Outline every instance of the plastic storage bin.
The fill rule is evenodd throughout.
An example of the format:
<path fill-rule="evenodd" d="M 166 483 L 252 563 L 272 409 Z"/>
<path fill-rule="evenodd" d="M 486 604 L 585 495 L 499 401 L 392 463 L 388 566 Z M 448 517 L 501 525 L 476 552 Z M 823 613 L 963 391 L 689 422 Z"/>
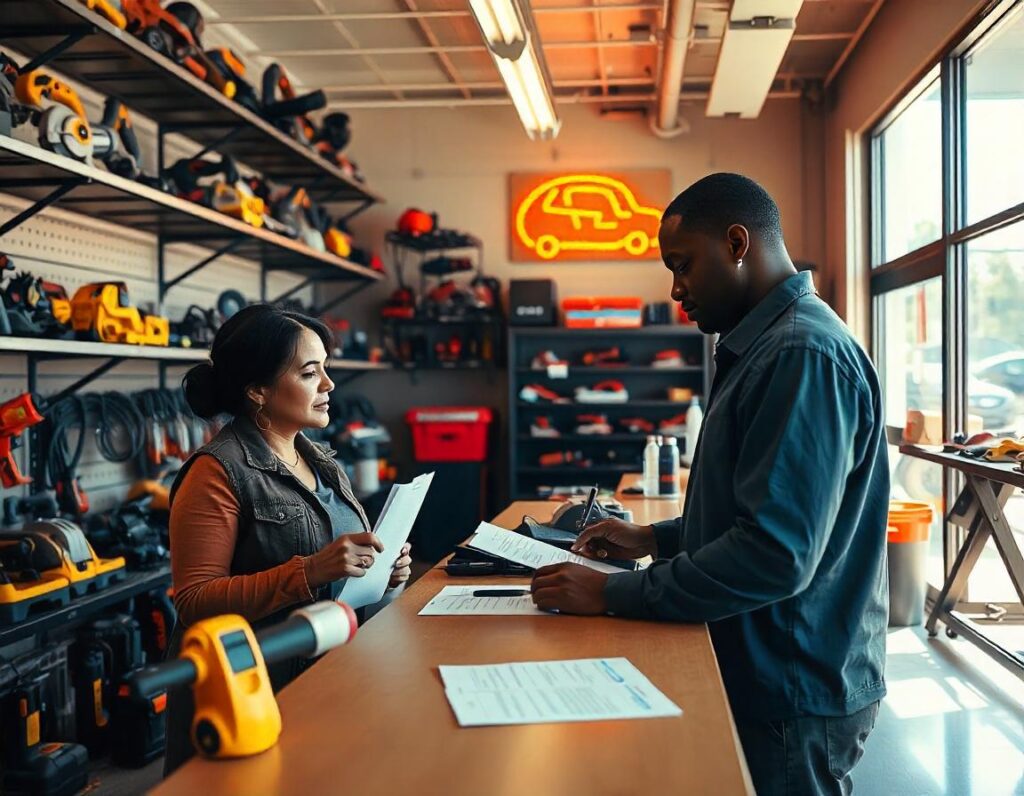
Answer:
<path fill-rule="evenodd" d="M 465 462 L 486 461 L 488 432 L 492 416 L 491 410 L 486 407 L 420 407 L 407 411 L 406 421 L 410 426 L 412 433 L 414 456 L 417 462 Z"/>
<path fill-rule="evenodd" d="M 932 507 L 926 503 L 903 501 L 890 501 L 888 520 L 888 566 L 890 607 L 889 626 L 903 626 L 920 625 L 923 619 L 926 590 L 926 573 L 928 542 L 933 514 Z"/>

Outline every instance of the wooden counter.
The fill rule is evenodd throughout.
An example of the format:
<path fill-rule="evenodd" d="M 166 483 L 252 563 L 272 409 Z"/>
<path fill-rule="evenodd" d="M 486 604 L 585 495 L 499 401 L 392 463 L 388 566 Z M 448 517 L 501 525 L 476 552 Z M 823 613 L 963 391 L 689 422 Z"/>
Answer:
<path fill-rule="evenodd" d="M 636 517 L 638 509 L 645 512 L 653 509 L 642 508 L 645 504 L 652 506 L 667 505 L 677 507 L 681 513 L 685 500 L 685 496 L 690 470 L 682 467 L 679 478 L 680 484 L 680 497 L 675 501 L 671 499 L 657 499 L 653 500 L 646 498 L 642 495 L 627 493 L 623 490 L 639 485 L 642 475 L 639 473 L 625 473 L 620 480 L 615 492 L 615 497 L 627 508 L 634 511 L 634 521 L 640 524 L 647 524 L 656 520 L 643 520 Z"/>
<path fill-rule="evenodd" d="M 565 794 L 753 794 L 706 626 L 646 622 L 600 617 L 418 617 L 417 612 L 444 584 L 526 583 L 522 579 L 448 578 L 442 569 L 434 569 L 414 584 L 408 592 L 362 627 L 353 642 L 332 652 L 278 695 L 285 728 L 276 747 L 256 757 L 231 761 L 192 760 L 154 790 L 158 796 L 206 794 L 375 794 L 498 796 Z M 444 694 L 437 667 L 443 664 L 470 664 L 626 656 L 684 712 L 677 718 L 459 729 Z M 546 520 L 555 506 L 550 501 L 515 502 L 495 519 L 496 524 L 513 528 L 525 513 Z M 631 502 L 638 523 L 675 517 L 675 501 Z"/>

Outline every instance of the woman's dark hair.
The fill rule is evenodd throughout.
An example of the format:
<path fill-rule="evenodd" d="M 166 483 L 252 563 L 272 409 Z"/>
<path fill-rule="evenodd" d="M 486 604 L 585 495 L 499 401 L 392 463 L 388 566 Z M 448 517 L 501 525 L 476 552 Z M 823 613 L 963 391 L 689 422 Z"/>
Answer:
<path fill-rule="evenodd" d="M 321 339 L 328 354 L 332 347 L 331 333 L 321 321 L 296 312 L 285 310 L 269 304 L 255 304 L 246 307 L 228 319 L 215 335 L 210 354 L 210 361 L 194 366 L 184 376 L 182 384 L 187 402 L 197 416 L 208 419 L 222 413 L 237 415 L 245 412 L 247 404 L 246 389 L 252 386 L 268 386 L 287 368 L 295 354 L 303 329 L 310 329 Z"/>

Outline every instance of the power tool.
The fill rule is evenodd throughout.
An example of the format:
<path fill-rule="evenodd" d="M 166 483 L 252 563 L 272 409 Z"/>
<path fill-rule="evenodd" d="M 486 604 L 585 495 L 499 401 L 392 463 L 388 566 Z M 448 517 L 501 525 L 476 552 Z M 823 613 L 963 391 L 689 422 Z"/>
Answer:
<path fill-rule="evenodd" d="M 8 530 L 0 532 L 0 555 L 8 572 L 38 572 L 41 579 L 52 579 L 60 576 L 66 580 L 73 597 L 80 597 L 126 579 L 125 562 L 123 558 L 101 559 L 96 555 L 80 527 L 69 521 L 57 518 L 29 522 L 21 530 Z"/>
<path fill-rule="evenodd" d="M 187 308 L 181 320 L 170 322 L 170 344 L 185 347 L 195 346 L 209 348 L 212 344 L 215 335 L 220 326 L 220 317 L 215 309 L 206 309 L 193 304 Z"/>
<path fill-rule="evenodd" d="M 247 109 L 255 113 L 260 113 L 262 109 L 262 101 L 254 88 L 245 78 L 246 68 L 244 64 L 232 50 L 225 47 L 205 51 L 207 56 L 221 72 L 235 84 L 236 88 L 234 100 Z"/>
<path fill-rule="evenodd" d="M 80 339 L 92 339 L 104 342 L 165 346 L 169 345 L 169 322 L 167 318 L 143 312 L 130 305 L 126 284 L 122 282 L 100 282 L 84 285 L 77 290 L 71 302 L 71 320 L 73 328 Z"/>
<path fill-rule="evenodd" d="M 263 227 L 266 205 L 241 178 L 234 160 L 228 156 L 223 156 L 220 162 L 198 158 L 185 158 L 178 161 L 167 171 L 166 176 L 172 180 L 179 196 L 239 219 L 257 228 Z M 200 179 L 221 175 L 222 179 L 206 184 L 201 184 Z"/>
<path fill-rule="evenodd" d="M 111 704 L 110 741 L 110 753 L 112 761 L 117 765 L 132 768 L 145 766 L 164 752 L 166 741 L 166 715 L 167 695 L 165 691 L 143 699 L 133 694 L 130 684 L 131 672 L 126 681 L 122 681 L 113 697 Z"/>
<path fill-rule="evenodd" d="M 38 114 L 38 140 L 43 148 L 91 164 L 94 157 L 103 162 L 111 172 L 130 179 L 137 179 L 140 175 L 140 150 L 128 110 L 118 99 L 110 98 L 106 99 L 101 123 L 94 125 L 89 122 L 80 98 L 70 86 L 42 70 L 34 70 L 17 77 L 16 88 L 18 97 Z"/>
<path fill-rule="evenodd" d="M 195 704 L 191 732 L 193 743 L 199 753 L 208 758 L 227 758 L 254 755 L 275 746 L 281 731 L 281 716 L 272 691 L 266 665 L 297 656 L 316 657 L 333 648 L 350 642 L 358 629 L 353 610 L 343 602 L 323 601 L 297 609 L 284 622 L 255 634 L 245 619 L 237 615 L 224 615 L 197 622 L 186 631 L 180 655 L 176 660 L 145 668 L 127 678 L 131 691 L 143 699 L 173 687 L 192 686 Z"/>
<path fill-rule="evenodd" d="M 323 207 L 311 202 L 307 210 L 307 215 L 313 225 L 321 235 L 326 250 L 342 258 L 348 258 L 352 254 L 353 248 L 352 235 L 341 225 L 337 224 Z"/>
<path fill-rule="evenodd" d="M 0 296 L 4 308 L 0 332 L 20 336 L 63 338 L 70 336 L 70 303 L 63 287 L 35 276 L 28 272 L 20 272 L 11 277 Z M 0 279 L 14 268 L 12 260 L 6 255 L 0 255 Z"/>
<path fill-rule="evenodd" d="M 74 652 L 74 671 L 73 680 L 76 693 L 76 739 L 84 744 L 92 756 L 98 756 L 107 750 L 113 719 L 111 712 L 120 681 L 128 674 L 141 668 L 145 663 L 141 642 L 140 623 L 128 614 L 116 614 L 110 617 L 94 621 L 78 631 Z"/>
<path fill-rule="evenodd" d="M 15 85 L 16 95 L 21 102 L 34 109 L 39 114 L 37 123 L 39 143 L 42 147 L 74 159 L 90 162 L 94 146 L 91 127 L 78 94 L 68 85 L 39 68 L 19 75 Z"/>
<path fill-rule="evenodd" d="M 7 732 L 4 739 L 5 764 L 0 780 L 0 791 L 11 796 L 71 796 L 86 787 L 88 775 L 88 753 L 84 746 L 72 743 L 43 742 L 41 736 L 41 712 L 43 708 L 43 686 L 46 676 L 22 680 L 4 700 Z"/>
<path fill-rule="evenodd" d="M 0 405 L 0 482 L 6 489 L 29 483 L 32 479 L 21 474 L 13 453 L 14 449 L 18 444 L 20 435 L 28 428 L 42 422 L 44 418 L 39 406 L 39 398 L 30 393 L 24 393 Z"/>
<path fill-rule="evenodd" d="M 93 126 L 94 156 L 102 161 L 109 171 L 119 176 L 134 180 L 141 176 L 141 155 L 139 146 L 127 107 L 116 98 L 110 97 L 105 102 L 103 116 L 100 125 Z"/>
<path fill-rule="evenodd" d="M 71 597 L 69 583 L 65 577 L 52 573 L 41 573 L 35 570 L 18 569 L 9 571 L 5 562 L 9 560 L 16 566 L 30 553 L 28 543 L 24 542 L 20 548 L 5 555 L 0 550 L 0 626 L 8 626 L 22 622 L 38 611 L 48 610 L 68 605 Z"/>
<path fill-rule="evenodd" d="M 280 64 L 272 63 L 265 70 L 262 77 L 262 115 L 280 130 L 302 144 L 312 146 L 316 137 L 316 128 L 307 115 L 311 112 L 326 106 L 326 97 L 322 90 L 317 90 L 301 96 L 297 95 L 284 69 Z"/>
<path fill-rule="evenodd" d="M 341 153 L 349 143 L 351 139 L 350 118 L 346 113 L 336 112 L 325 115 L 320 127 L 316 132 L 313 142 L 315 148 L 321 156 L 339 166 L 343 166 L 346 159 Z"/>
<path fill-rule="evenodd" d="M 102 555 L 124 558 L 129 568 L 136 570 L 153 568 L 166 562 L 169 558 L 169 551 L 165 546 L 159 529 L 150 524 L 148 505 L 149 497 L 127 502 L 107 513 L 90 516 L 87 524 L 88 539 Z"/>
<path fill-rule="evenodd" d="M 226 77 L 202 49 L 200 40 L 205 24 L 202 16 L 195 6 L 187 2 L 173 2 L 163 8 L 158 0 L 121 0 L 126 22 L 126 29 L 144 41 L 149 47 L 173 60 L 190 71 L 193 75 L 206 82 L 231 99 L 236 94 L 236 84 Z"/>
<path fill-rule="evenodd" d="M 0 53 L 0 134 L 10 136 L 15 128 L 29 121 L 32 112 L 30 108 L 21 103 L 17 96 L 16 89 L 16 84 L 19 74 L 19 68 L 17 63 L 7 55 Z"/>
<path fill-rule="evenodd" d="M 125 15 L 121 10 L 122 4 L 121 0 L 78 0 L 89 9 L 96 12 L 123 31 L 127 26 L 127 19 Z"/>
<path fill-rule="evenodd" d="M 276 194 L 272 202 L 272 213 L 275 219 L 294 231 L 294 236 L 316 251 L 326 251 L 327 247 L 324 237 L 316 223 L 319 211 L 313 211 L 314 204 L 308 193 L 304 188 L 297 186 L 283 189 Z"/>

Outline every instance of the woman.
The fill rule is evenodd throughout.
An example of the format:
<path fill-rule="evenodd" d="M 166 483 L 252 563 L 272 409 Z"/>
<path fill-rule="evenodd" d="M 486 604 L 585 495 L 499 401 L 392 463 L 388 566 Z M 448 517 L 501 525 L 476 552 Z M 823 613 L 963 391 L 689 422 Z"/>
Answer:
<path fill-rule="evenodd" d="M 346 578 L 363 576 L 383 547 L 330 450 L 308 440 L 301 431 L 328 425 L 329 394 L 334 386 L 325 369 L 330 331 L 318 320 L 268 305 L 251 305 L 235 315 L 217 332 L 208 362 L 192 367 L 183 380 L 186 399 L 197 416 L 208 418 L 227 413 L 233 419 L 182 467 L 171 490 L 170 539 L 174 599 L 178 617 L 168 655 L 177 655 L 185 628 L 199 620 L 226 613 L 240 614 L 257 627 L 277 623 L 298 605 L 337 596 Z M 191 691 L 169 693 L 165 773 L 169 773 L 190 757 Z M 272 683 L 277 691 L 310 664 L 306 661 L 288 661 L 268 667 Z M 411 560 L 407 544 L 394 564 L 388 589 L 397 589 L 409 579 Z"/>

